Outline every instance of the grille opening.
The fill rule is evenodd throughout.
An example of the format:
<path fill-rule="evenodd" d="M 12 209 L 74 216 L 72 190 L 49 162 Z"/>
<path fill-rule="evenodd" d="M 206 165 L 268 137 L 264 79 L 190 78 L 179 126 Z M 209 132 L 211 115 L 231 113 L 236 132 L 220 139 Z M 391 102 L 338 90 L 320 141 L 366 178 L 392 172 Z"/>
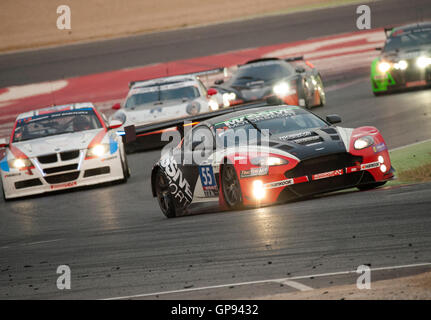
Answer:
<path fill-rule="evenodd" d="M 78 157 L 80 153 L 79 150 L 74 150 L 70 151 L 62 152 L 60 154 L 60 157 L 62 161 L 66 161 L 74 159 Z"/>
<path fill-rule="evenodd" d="M 44 173 L 47 174 L 52 174 L 67 171 L 75 170 L 78 168 L 78 164 L 74 164 L 70 165 L 67 165 L 58 167 L 48 168 L 44 169 Z"/>
<path fill-rule="evenodd" d="M 58 158 L 57 159 L 57 154 L 48 154 L 50 155 L 41 156 L 37 157 L 39 163 L 44 164 L 52 163 L 57 162 Z"/>
<path fill-rule="evenodd" d="M 362 157 L 358 156 L 354 156 L 348 153 L 339 153 L 303 160 L 294 168 L 292 170 L 286 171 L 285 176 L 288 178 L 298 177 L 306 175 L 311 175 L 331 171 L 338 169 L 343 169 L 350 166 L 354 166 L 362 163 Z"/>
<path fill-rule="evenodd" d="M 79 177 L 79 171 L 74 172 L 66 173 L 50 176 L 45 177 L 45 180 L 50 184 L 54 184 L 63 183 L 75 180 Z"/>
<path fill-rule="evenodd" d="M 86 170 L 84 173 L 84 178 L 85 178 L 98 175 L 105 174 L 109 174 L 110 172 L 110 167 L 108 166 L 104 167 L 103 167 L 92 169 Z"/>
<path fill-rule="evenodd" d="M 18 189 L 28 188 L 31 187 L 38 186 L 42 185 L 42 182 L 39 180 L 41 179 L 35 178 L 37 179 L 33 179 L 21 181 L 15 182 L 15 188 Z"/>

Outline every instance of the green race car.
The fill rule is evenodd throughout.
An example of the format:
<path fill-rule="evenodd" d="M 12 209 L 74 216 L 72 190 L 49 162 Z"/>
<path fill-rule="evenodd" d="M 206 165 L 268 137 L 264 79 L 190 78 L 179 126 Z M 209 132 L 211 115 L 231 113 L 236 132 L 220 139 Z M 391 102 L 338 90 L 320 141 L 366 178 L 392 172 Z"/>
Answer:
<path fill-rule="evenodd" d="M 374 59 L 371 65 L 371 84 L 373 93 L 377 95 L 413 87 L 425 87 L 431 85 L 431 22 L 412 24 L 394 28 L 384 29 L 388 36 L 383 48 L 375 48 L 382 51 L 378 58 Z"/>

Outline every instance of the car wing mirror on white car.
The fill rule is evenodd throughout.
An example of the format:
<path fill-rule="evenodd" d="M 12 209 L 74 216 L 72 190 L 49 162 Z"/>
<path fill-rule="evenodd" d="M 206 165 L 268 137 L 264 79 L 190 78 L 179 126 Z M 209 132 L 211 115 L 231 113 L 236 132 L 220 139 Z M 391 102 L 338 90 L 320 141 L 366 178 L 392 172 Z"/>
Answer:
<path fill-rule="evenodd" d="M 117 120 L 111 120 L 109 124 L 108 130 L 109 128 L 109 130 L 116 129 L 122 126 L 124 124 L 121 121 Z"/>
<path fill-rule="evenodd" d="M 9 143 L 7 139 L 5 138 L 1 138 L 0 141 L 0 148 L 7 148 L 9 145 Z"/>

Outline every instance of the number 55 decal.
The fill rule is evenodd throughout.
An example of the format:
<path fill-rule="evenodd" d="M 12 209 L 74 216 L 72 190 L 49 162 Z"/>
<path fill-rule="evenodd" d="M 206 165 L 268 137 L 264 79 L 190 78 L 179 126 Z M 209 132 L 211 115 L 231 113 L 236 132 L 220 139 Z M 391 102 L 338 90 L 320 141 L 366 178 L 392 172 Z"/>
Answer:
<path fill-rule="evenodd" d="M 199 169 L 202 185 L 205 191 L 206 186 L 207 187 L 213 187 L 216 185 L 214 176 L 212 166 L 200 166 Z"/>

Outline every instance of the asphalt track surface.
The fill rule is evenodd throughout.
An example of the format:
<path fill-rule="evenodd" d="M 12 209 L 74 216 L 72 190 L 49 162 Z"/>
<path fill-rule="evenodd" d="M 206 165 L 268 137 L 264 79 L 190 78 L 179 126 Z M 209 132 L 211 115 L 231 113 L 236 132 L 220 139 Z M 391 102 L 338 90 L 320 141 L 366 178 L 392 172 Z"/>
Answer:
<path fill-rule="evenodd" d="M 361 192 L 345 192 L 282 205 L 251 210 L 200 214 L 176 219 L 167 219 L 161 214 L 156 201 L 150 197 L 150 164 L 158 161 L 159 151 L 131 154 L 129 161 L 132 171 L 132 177 L 127 184 L 100 187 L 1 203 L 0 248 L 0 298 L 108 298 L 251 281 L 351 270 L 362 264 L 369 264 L 373 267 L 384 267 L 426 262 L 431 262 L 431 183 Z M 430 119 L 431 91 L 427 90 L 374 98 L 369 91 L 368 81 L 359 81 L 349 87 L 328 93 L 328 105 L 314 110 L 319 114 L 338 113 L 344 117 L 343 126 L 351 127 L 361 124 L 373 124 L 381 129 L 391 148 L 422 139 L 431 134 Z M 211 294 L 211 298 L 250 296 L 250 292 L 261 294 L 270 292 L 272 287 L 253 286 L 248 289 L 233 291 L 228 287 Z M 70 265 L 72 272 L 72 290 L 60 291 L 56 288 L 57 266 Z M 415 113 L 419 119 L 414 127 L 403 124 L 408 113 Z M 197 292 L 192 298 L 206 297 Z M 423 104 L 410 104 L 409 101 L 422 101 Z"/>
<path fill-rule="evenodd" d="M 158 160 L 161 152 L 153 151 L 128 156 L 133 175 L 127 184 L 107 186 L 31 198 L 4 203 L 0 199 L 0 298 L 110 298 L 167 291 L 351 270 L 362 264 L 370 264 L 373 268 L 431 262 L 431 183 L 380 189 L 364 192 L 354 191 L 328 195 L 277 206 L 242 211 L 209 213 L 174 219 L 164 219 L 154 198 L 150 197 L 150 165 Z M 339 113 L 343 119 L 342 127 L 373 125 L 380 129 L 391 149 L 431 137 L 431 90 L 414 91 L 376 98 L 371 94 L 368 81 L 357 74 L 355 81 L 348 86 L 341 87 L 328 93 L 328 105 L 313 110 L 320 115 Z M 30 82 L 42 80 L 38 71 L 44 65 L 49 65 L 51 71 L 43 75 L 46 79 L 54 77 L 57 64 L 72 51 L 82 47 L 78 45 L 73 47 L 44 50 L 29 55 L 28 65 L 11 73 L 20 84 L 27 81 L 19 71 L 26 70 Z M 306 24 L 297 22 L 295 29 L 305 33 L 301 38 L 282 38 L 283 42 L 332 33 L 351 31 L 353 22 L 342 15 L 344 8 L 336 8 L 331 18 L 321 25 L 322 33 L 302 28 Z M 271 292 L 271 287 L 263 288 L 252 286 L 246 290 L 235 292 L 227 287 L 219 290 L 210 297 L 241 297 Z M 72 290 L 60 291 L 56 286 L 58 265 L 69 265 L 72 271 Z M 390 1 L 401 6 L 396 10 L 389 6 L 386 12 L 403 22 L 412 10 L 412 2 Z M 74 71 L 81 75 L 97 56 L 84 52 L 75 59 L 83 65 Z M 167 51 L 167 33 L 163 33 L 158 39 L 156 35 L 142 36 L 160 40 L 161 45 L 152 50 Z M 262 36 L 242 45 L 247 46 L 269 44 L 270 38 Z M 39 55 L 55 53 L 59 54 L 48 63 Z M 310 12 L 289 16 L 292 23 L 305 14 L 320 16 Z M 382 15 L 382 24 L 393 22 L 390 16 Z M 101 62 L 88 72 L 108 67 Z M 198 292 L 194 296 L 180 294 L 174 297 L 205 297 Z M 112 51 L 105 59 L 114 61 L 116 56 Z M 254 26 L 247 21 L 238 25 L 244 28 Z M 186 53 L 179 49 L 175 58 L 182 58 Z M 195 51 L 193 55 L 209 54 L 202 48 L 202 53 Z M 189 29 L 185 33 L 202 32 L 197 29 Z M 17 61 L 28 53 L 16 54 Z M 414 268 L 417 273 L 431 268 Z M 401 269 L 396 276 L 409 274 Z M 387 1 L 371 4 L 381 7 Z M 275 35 L 280 25 L 275 24 L 273 28 Z M 318 287 L 326 284 L 322 282 L 309 286 Z M 228 28 L 223 35 L 229 39 Z M 297 31 L 290 36 L 295 37 L 301 32 Z M 287 23 L 281 17 L 278 23 Z M 98 50 L 100 44 L 91 46 Z M 341 19 L 333 19 L 339 13 Z M 344 26 L 339 20 L 345 19 Z"/>

